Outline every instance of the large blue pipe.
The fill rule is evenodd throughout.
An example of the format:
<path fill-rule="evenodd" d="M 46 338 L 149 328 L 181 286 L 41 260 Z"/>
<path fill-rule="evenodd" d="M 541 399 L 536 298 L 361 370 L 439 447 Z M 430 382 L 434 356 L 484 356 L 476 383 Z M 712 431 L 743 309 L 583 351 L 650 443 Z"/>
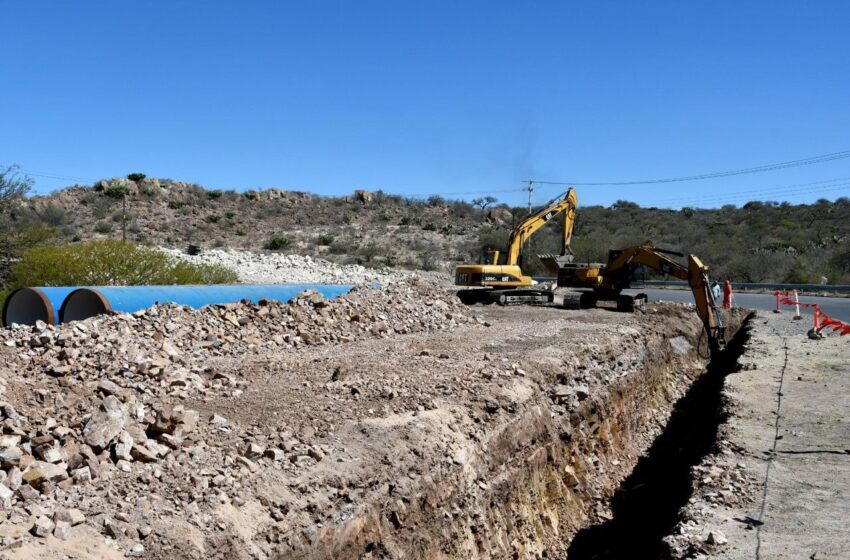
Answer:
<path fill-rule="evenodd" d="M 352 285 L 299 284 L 254 285 L 181 285 L 159 286 L 97 287 L 87 287 L 75 289 L 65 298 L 60 311 L 61 322 L 65 322 L 85 319 L 108 311 L 134 312 L 151 306 L 158 303 L 174 303 L 199 308 L 206 305 L 234 303 L 246 299 L 255 303 L 262 298 L 287 302 L 304 290 L 315 290 L 328 299 L 334 298 L 344 294 L 352 289 Z"/>
<path fill-rule="evenodd" d="M 75 287 L 26 287 L 15 290 L 9 294 L 3 306 L 2 313 L 2 322 L 6 327 L 14 324 L 33 325 L 40 320 L 48 324 L 57 325 L 60 321 L 60 309 L 63 302 L 68 295 L 76 289 Z"/>

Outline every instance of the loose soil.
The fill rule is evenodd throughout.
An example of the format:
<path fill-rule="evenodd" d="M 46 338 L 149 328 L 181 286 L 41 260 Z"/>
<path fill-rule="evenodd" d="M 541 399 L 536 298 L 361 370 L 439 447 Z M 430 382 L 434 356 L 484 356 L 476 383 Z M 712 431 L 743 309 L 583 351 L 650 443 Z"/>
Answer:
<path fill-rule="evenodd" d="M 113 463 L 115 450 L 100 455 L 106 476 L 87 485 L 55 488 L 40 498 L 45 507 L 70 506 L 81 508 L 87 519 L 68 541 L 26 535 L 35 514 L 12 508 L 0 528 L 8 531 L 6 554 L 21 558 L 104 557 L 103 546 L 121 555 L 161 558 L 500 558 L 563 557 L 576 531 L 612 518 L 609 499 L 663 429 L 675 404 L 707 367 L 696 347 L 706 345 L 699 322 L 690 306 L 654 304 L 643 314 L 624 314 L 602 309 L 577 311 L 532 307 L 474 307 L 444 330 L 379 330 L 369 337 L 269 351 L 205 354 L 204 363 L 221 378 L 232 380 L 238 391 L 182 391 L 158 395 L 164 403 L 199 411 L 202 426 L 161 463 Z M 6 399 L 32 418 L 38 416 L 11 371 Z M 43 383 L 49 388 L 54 378 L 44 375 Z"/>

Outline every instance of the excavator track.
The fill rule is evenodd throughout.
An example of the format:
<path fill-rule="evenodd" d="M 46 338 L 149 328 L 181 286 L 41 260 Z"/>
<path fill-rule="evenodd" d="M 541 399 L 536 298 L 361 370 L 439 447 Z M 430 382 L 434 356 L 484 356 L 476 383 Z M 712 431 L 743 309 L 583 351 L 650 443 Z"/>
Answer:
<path fill-rule="evenodd" d="M 553 295 L 551 291 L 543 290 L 517 289 L 471 289 L 458 291 L 457 294 L 462 303 L 467 305 L 484 304 L 512 305 L 543 304 L 550 304 L 553 300 Z"/>

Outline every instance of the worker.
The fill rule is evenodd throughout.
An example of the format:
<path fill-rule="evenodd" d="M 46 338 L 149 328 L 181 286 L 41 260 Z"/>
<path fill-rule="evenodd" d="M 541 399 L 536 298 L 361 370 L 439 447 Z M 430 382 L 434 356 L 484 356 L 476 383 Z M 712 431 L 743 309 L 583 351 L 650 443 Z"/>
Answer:
<path fill-rule="evenodd" d="M 732 287 L 730 279 L 727 277 L 724 285 L 723 292 L 723 308 L 728 309 L 732 309 Z"/>
<path fill-rule="evenodd" d="M 714 300 L 716 301 L 720 300 L 721 294 L 721 289 L 719 284 L 716 280 L 712 282 L 711 286 L 711 290 Z"/>

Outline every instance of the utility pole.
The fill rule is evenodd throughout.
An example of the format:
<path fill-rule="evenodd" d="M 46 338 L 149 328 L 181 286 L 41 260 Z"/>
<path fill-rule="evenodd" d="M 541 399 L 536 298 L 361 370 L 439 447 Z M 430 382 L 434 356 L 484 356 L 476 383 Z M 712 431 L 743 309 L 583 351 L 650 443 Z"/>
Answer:
<path fill-rule="evenodd" d="M 127 218 L 126 201 L 126 197 L 127 193 L 125 191 L 122 197 L 122 243 L 126 243 L 126 222 Z"/>
<path fill-rule="evenodd" d="M 525 250 L 527 247 L 529 254 L 531 250 L 531 242 L 530 238 L 526 238 L 523 243 L 524 247 L 521 246 L 520 259 L 520 267 L 522 268 L 525 263 L 524 255 L 526 251 Z M 528 197 L 528 215 L 530 216 L 532 212 L 532 197 L 534 188 L 533 185 L 533 181 L 529 180 L 527 185 Z"/>

